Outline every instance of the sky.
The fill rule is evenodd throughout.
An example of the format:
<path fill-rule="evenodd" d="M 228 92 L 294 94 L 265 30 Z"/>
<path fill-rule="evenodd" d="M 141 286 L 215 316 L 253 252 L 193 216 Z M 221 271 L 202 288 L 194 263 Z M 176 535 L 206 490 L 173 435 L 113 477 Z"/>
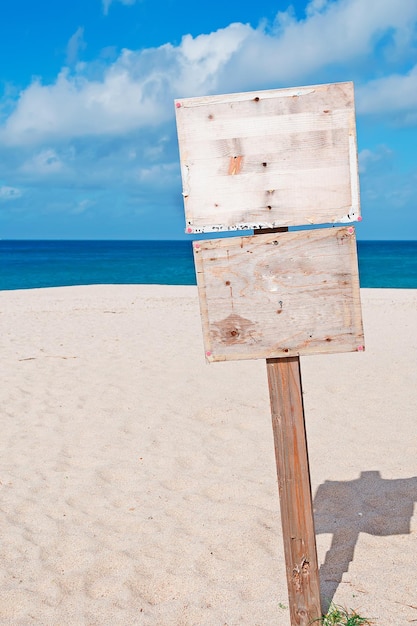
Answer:
<path fill-rule="evenodd" d="M 417 0 L 265 0 L 261 2 L 212 0 L 208 2 L 160 0 L 2 0 L 0 10 L 0 239 L 186 239 L 174 104 L 178 98 L 349 81 L 354 81 L 363 222 L 356 225 L 359 240 L 417 239 Z"/>

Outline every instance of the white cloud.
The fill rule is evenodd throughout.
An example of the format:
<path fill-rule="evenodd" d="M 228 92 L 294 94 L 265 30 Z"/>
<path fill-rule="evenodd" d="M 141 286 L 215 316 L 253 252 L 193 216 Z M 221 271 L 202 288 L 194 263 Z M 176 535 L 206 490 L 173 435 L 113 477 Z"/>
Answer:
<path fill-rule="evenodd" d="M 251 31 L 250 27 L 236 24 L 210 35 L 202 35 L 194 39 L 188 35 L 184 37 L 180 46 L 175 48 L 169 44 L 153 49 L 137 52 L 124 50 L 116 61 L 105 72 L 100 80 L 90 80 L 87 75 L 88 67 L 80 63 L 72 75 L 67 68 L 62 71 L 53 85 L 43 85 L 37 80 L 21 93 L 15 109 L 8 119 L 0 135 L 5 143 L 14 144 L 37 143 L 49 138 L 76 137 L 124 133 L 134 129 L 161 124 L 173 116 L 173 99 L 178 96 L 191 95 L 215 88 L 217 73 Z"/>
<path fill-rule="evenodd" d="M 0 201 L 4 201 L 13 200 L 18 198 L 21 197 L 22 193 L 18 188 L 10 186 L 0 186 Z"/>
<path fill-rule="evenodd" d="M 85 199 L 77 202 L 75 206 L 72 208 L 71 213 L 74 215 L 79 215 L 84 213 L 95 204 L 95 202 L 89 199 Z"/>
<path fill-rule="evenodd" d="M 173 88 L 177 95 L 181 97 L 211 93 L 220 87 L 222 73 L 228 62 L 237 54 L 253 36 L 255 32 L 249 25 L 236 23 L 208 35 L 201 35 L 195 38 L 188 35 L 183 37 L 180 47 L 175 51 L 176 57 L 176 64 L 181 71 L 174 79 Z"/>
<path fill-rule="evenodd" d="M 381 0 L 367 4 L 361 0 L 311 0 L 306 9 L 306 17 L 298 22 L 291 10 L 279 13 L 273 29 L 269 31 L 265 24 L 257 29 L 238 23 L 211 33 L 197 36 L 185 35 L 178 47 L 167 43 L 161 47 L 139 51 L 126 50 L 97 77 L 97 66 L 77 64 L 73 72 L 63 69 L 53 84 L 43 85 L 38 79 L 21 92 L 14 109 L 0 129 L 0 140 L 9 145 L 41 144 L 73 138 L 125 134 L 135 130 L 159 126 L 173 118 L 173 98 L 320 82 L 326 82 L 332 67 L 337 80 L 346 80 L 346 68 L 355 63 L 362 83 L 374 77 L 367 74 L 369 65 L 378 69 L 376 48 L 389 41 L 390 51 L 401 47 L 403 39 L 409 41 L 417 22 L 417 2 L 413 0 Z M 417 97 L 416 70 L 406 75 L 400 72 L 388 78 L 380 78 L 358 87 L 360 112 L 378 112 L 403 111 L 409 121 Z M 74 60 L 82 42 L 82 29 L 78 29 L 71 39 L 71 55 Z M 130 5 L 135 0 L 118 0 Z M 105 0 L 104 6 L 109 8 L 110 0 Z"/>
<path fill-rule="evenodd" d="M 113 2 L 118 1 L 125 5 L 131 5 L 135 4 L 136 0 L 102 0 L 103 10 L 104 14 L 107 15 L 110 7 Z"/>
<path fill-rule="evenodd" d="M 407 74 L 403 75 L 395 74 L 373 80 L 360 88 L 357 94 L 357 107 L 358 113 L 365 114 L 379 114 L 388 112 L 399 113 L 407 113 L 403 119 L 404 123 L 417 121 L 417 64 Z"/>
<path fill-rule="evenodd" d="M 307 79 L 311 83 L 311 77 L 323 68 L 348 64 L 361 58 L 369 63 L 376 44 L 388 33 L 400 43 L 402 33 L 409 35 L 410 24 L 415 24 L 417 20 L 417 3 L 413 0 L 398 0 L 394 3 L 390 0 L 382 0 L 366 3 L 361 0 L 341 0 L 337 2 L 312 2 L 307 9 L 307 18 L 298 22 L 294 17 L 291 8 L 285 13 L 278 13 L 274 32 L 270 35 L 258 31 L 257 35 L 248 40 L 234 61 L 230 74 L 241 76 L 243 72 L 254 77 L 262 77 L 270 82 L 283 81 L 294 84 L 298 81 Z M 361 71 L 366 73 L 366 63 Z"/>
<path fill-rule="evenodd" d="M 152 184 L 153 188 L 156 185 L 162 187 L 166 186 L 168 182 L 173 182 L 177 174 L 178 168 L 177 163 L 166 164 L 162 163 L 160 164 L 156 164 L 149 167 L 144 167 L 139 170 L 138 175 L 138 180 L 142 183 Z"/>
<path fill-rule="evenodd" d="M 82 50 L 86 48 L 86 44 L 84 40 L 84 28 L 79 27 L 76 31 L 71 37 L 67 45 L 67 50 L 66 61 L 69 66 L 73 66 L 78 59 L 79 54 Z"/>
<path fill-rule="evenodd" d="M 22 171 L 28 173 L 40 175 L 46 175 L 55 174 L 62 171 L 64 168 L 64 163 L 53 148 L 48 148 L 37 153 L 22 165 Z"/>
<path fill-rule="evenodd" d="M 125 132 L 131 129 L 159 122 L 168 116 L 158 103 L 157 94 L 160 89 L 161 76 L 150 74 L 137 82 L 129 72 L 128 63 L 129 52 L 125 52 L 118 61 L 108 71 L 101 82 L 89 80 L 81 74 L 72 77 L 67 70 L 63 70 L 54 85 L 44 86 L 39 82 L 34 82 L 21 95 L 16 109 L 7 121 L 4 131 L 4 141 L 11 143 L 28 143 L 41 141 L 48 137 L 74 137 Z M 146 92 L 154 90 L 154 98 Z"/>
<path fill-rule="evenodd" d="M 384 169 L 386 170 L 387 163 L 393 159 L 393 152 L 386 145 L 379 145 L 376 150 L 371 150 L 367 148 L 360 151 L 358 156 L 359 164 L 359 170 L 361 174 L 369 173 L 369 171 L 373 171 L 377 168 Z"/>
<path fill-rule="evenodd" d="M 330 4 L 331 0 L 311 0 L 311 2 L 307 5 L 306 10 L 306 15 L 310 17 L 318 13 L 320 13 L 327 9 Z"/>

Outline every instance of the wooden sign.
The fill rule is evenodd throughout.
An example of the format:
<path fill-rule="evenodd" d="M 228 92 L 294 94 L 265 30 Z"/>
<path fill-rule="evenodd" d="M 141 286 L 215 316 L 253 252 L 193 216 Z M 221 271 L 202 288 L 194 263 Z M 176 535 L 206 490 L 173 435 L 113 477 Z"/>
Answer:
<path fill-rule="evenodd" d="M 321 618 L 320 590 L 311 493 L 299 355 L 364 350 L 355 232 L 352 226 L 311 230 L 259 233 L 252 236 L 198 241 L 193 244 L 206 356 L 211 361 L 266 358 L 281 510 L 291 626 L 308 626 Z M 286 226 L 341 223 L 360 220 L 356 133 L 352 82 L 326 85 L 176 100 L 177 121 L 187 233 L 248 229 L 287 230 Z"/>
<path fill-rule="evenodd" d="M 330 353 L 363 350 L 364 340 L 361 313 L 355 232 L 352 226 L 277 233 L 194 242 L 194 254 L 201 311 L 206 358 L 211 361 L 269 358 L 319 353 Z"/>
<path fill-rule="evenodd" d="M 357 153 L 353 83 L 347 82 L 334 84 L 183 99 L 175 101 L 186 221 L 186 232 L 193 233 L 247 229 L 273 228 L 287 226 L 352 222 L 360 219 Z"/>

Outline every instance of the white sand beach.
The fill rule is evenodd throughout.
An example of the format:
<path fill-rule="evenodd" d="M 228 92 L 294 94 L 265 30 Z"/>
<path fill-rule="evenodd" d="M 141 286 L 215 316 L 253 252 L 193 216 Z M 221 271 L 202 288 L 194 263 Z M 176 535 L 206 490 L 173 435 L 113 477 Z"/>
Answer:
<path fill-rule="evenodd" d="M 0 560 L 0 624 L 10 626 L 289 626 L 289 618 L 280 515 L 265 362 L 261 360 L 210 364 L 205 363 L 196 287 L 121 285 L 58 288 L 0 292 L 1 351 Z M 301 358 L 323 604 L 332 599 L 373 619 L 378 626 L 405 626 L 417 620 L 417 290 L 362 290 L 366 352 Z"/>

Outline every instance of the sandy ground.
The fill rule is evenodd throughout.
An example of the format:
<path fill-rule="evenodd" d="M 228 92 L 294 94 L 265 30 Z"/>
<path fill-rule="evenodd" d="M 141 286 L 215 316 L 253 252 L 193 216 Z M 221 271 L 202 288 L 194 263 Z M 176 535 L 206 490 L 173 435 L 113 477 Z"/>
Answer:
<path fill-rule="evenodd" d="M 247 361 L 205 364 L 196 287 L 136 286 L 60 287 L 54 289 L 0 292 L 1 351 L 0 562 L 0 624 L 17 626 L 138 625 L 161 626 L 288 626 L 289 616 L 265 361 Z M 301 358 L 323 604 L 331 600 L 355 609 L 381 626 L 404 626 L 417 621 L 417 291 L 362 290 L 366 352 Z"/>

